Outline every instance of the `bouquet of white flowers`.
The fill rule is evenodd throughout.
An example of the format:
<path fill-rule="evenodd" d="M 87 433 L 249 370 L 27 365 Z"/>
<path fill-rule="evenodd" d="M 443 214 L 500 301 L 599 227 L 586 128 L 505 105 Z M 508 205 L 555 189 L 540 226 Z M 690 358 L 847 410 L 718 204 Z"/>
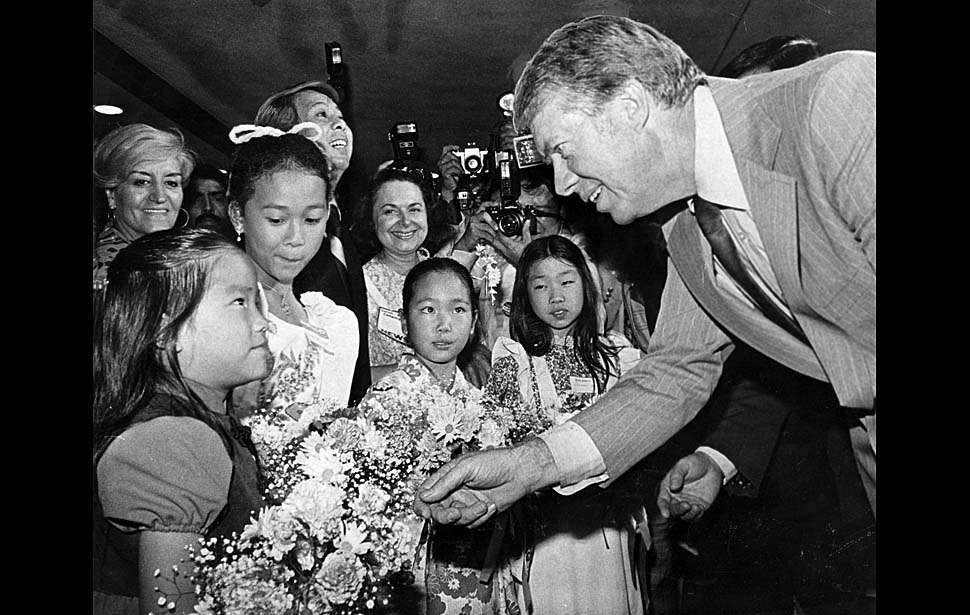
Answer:
<path fill-rule="evenodd" d="M 242 615 L 270 613 L 293 615 L 308 613 L 358 614 L 373 611 L 387 604 L 392 585 L 412 583 L 411 571 L 419 550 L 424 523 L 412 510 L 415 487 L 460 450 L 480 448 L 481 409 L 478 390 L 470 389 L 448 393 L 423 375 L 367 397 L 354 413 L 345 409 L 317 404 L 306 407 L 297 421 L 276 414 L 256 415 L 249 425 L 267 483 L 267 504 L 237 538 L 209 539 L 191 553 L 196 565 L 197 613 Z"/>
<path fill-rule="evenodd" d="M 259 415 L 249 424 L 268 484 L 265 497 L 270 506 L 264 507 L 238 537 L 208 540 L 192 554 L 198 569 L 194 578 L 199 601 L 195 612 L 211 614 L 304 613 L 362 613 L 374 608 L 381 601 L 380 586 L 384 572 L 369 537 L 379 530 L 368 522 L 378 517 L 384 501 L 352 481 L 352 441 L 363 434 L 363 427 L 347 417 L 332 418 L 342 410 L 331 405 L 316 404 L 306 407 L 297 421 L 272 415 Z"/>

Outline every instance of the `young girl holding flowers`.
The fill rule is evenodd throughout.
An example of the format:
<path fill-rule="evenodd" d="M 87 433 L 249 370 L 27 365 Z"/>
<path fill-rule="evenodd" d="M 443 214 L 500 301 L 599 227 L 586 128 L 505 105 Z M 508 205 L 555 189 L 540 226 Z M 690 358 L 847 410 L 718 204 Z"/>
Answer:
<path fill-rule="evenodd" d="M 298 300 L 293 291 L 293 281 L 316 254 L 325 238 L 332 194 L 328 160 L 313 140 L 320 130 L 315 123 L 302 123 L 295 126 L 287 133 L 268 127 L 245 125 L 235 127 L 229 136 L 238 146 L 233 158 L 229 183 L 229 215 L 240 242 L 257 266 L 259 289 L 270 322 L 269 345 L 275 359 L 274 371 L 263 382 L 234 392 L 234 401 L 242 416 L 256 411 L 297 419 L 304 408 L 312 404 L 327 403 L 343 406 L 347 405 L 359 344 L 357 323 L 354 313 L 319 292 L 303 293 Z"/>
<path fill-rule="evenodd" d="M 534 240 L 523 251 L 513 289 L 510 328 L 512 339 L 501 337 L 495 343 L 492 356 L 493 369 L 483 391 L 483 405 L 504 411 L 510 440 L 518 441 L 568 419 L 613 385 L 620 373 L 620 349 L 631 346 L 620 334 L 598 335 L 596 311 L 599 299 L 581 250 L 568 239 L 554 234 Z M 511 574 L 517 581 L 520 606 L 533 605 L 535 613 L 564 613 L 639 614 L 644 612 L 639 579 L 634 579 L 630 549 L 630 513 L 617 506 L 610 492 L 594 488 L 565 497 L 553 492 L 539 493 L 519 506 L 532 535 L 521 557 L 511 561 Z"/>
<path fill-rule="evenodd" d="M 421 417 L 415 424 L 425 426 L 424 433 L 402 433 L 401 450 L 412 450 L 421 459 L 420 464 L 433 464 L 428 473 L 448 460 L 452 451 L 440 443 L 450 444 L 452 450 L 473 439 L 478 419 L 478 391 L 466 381 L 456 364 L 458 356 L 470 339 L 477 319 L 477 300 L 470 275 L 465 267 L 452 259 L 433 257 L 416 264 L 406 276 L 403 287 L 402 324 L 411 349 L 402 354 L 395 369 L 373 385 L 358 407 L 361 414 L 385 424 L 388 415 L 399 413 L 390 409 L 407 405 Z M 491 588 L 479 582 L 479 574 L 492 529 L 478 530 L 435 525 L 431 530 L 427 551 L 419 555 L 414 588 L 418 595 L 412 597 L 410 605 L 401 605 L 401 609 L 434 614 L 458 612 L 475 615 L 494 612 Z M 428 402 L 433 396 L 422 395 L 430 386 L 440 390 L 439 404 L 432 408 Z M 421 520 L 413 516 L 412 534 L 420 534 Z M 396 450 L 394 436 L 389 436 L 388 450 Z M 461 400 L 458 404 L 446 403 L 448 397 Z"/>
<path fill-rule="evenodd" d="M 93 564 L 94 613 L 190 612 L 197 601 L 190 577 L 195 567 L 184 549 L 202 538 L 225 536 L 241 530 L 262 504 L 258 483 L 258 466 L 251 440 L 226 409 L 231 388 L 265 377 L 273 365 L 265 334 L 268 324 L 260 309 L 255 266 L 242 251 L 212 231 L 179 228 L 144 235 L 119 252 L 108 271 L 102 320 L 96 321 L 94 357 L 94 464 L 95 476 Z"/>

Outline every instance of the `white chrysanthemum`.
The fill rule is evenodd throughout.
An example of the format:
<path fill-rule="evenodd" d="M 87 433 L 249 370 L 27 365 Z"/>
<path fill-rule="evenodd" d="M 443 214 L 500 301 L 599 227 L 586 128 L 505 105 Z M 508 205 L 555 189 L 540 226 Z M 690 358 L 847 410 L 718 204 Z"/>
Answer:
<path fill-rule="evenodd" d="M 324 482 L 337 485 L 345 480 L 344 472 L 347 468 L 335 451 L 329 447 L 329 443 L 324 437 L 314 431 L 306 437 L 297 456 L 296 461 L 303 472 L 310 478 L 315 478 Z"/>
<path fill-rule="evenodd" d="M 392 496 L 381 488 L 369 483 L 365 483 L 359 486 L 358 495 L 350 505 L 350 508 L 357 514 L 361 516 L 379 514 L 385 510 Z"/>
<path fill-rule="evenodd" d="M 482 420 L 478 434 L 478 438 L 483 448 L 491 448 L 504 446 L 507 435 L 506 430 L 499 425 L 495 420 L 489 418 Z"/>
<path fill-rule="evenodd" d="M 337 549 L 358 555 L 362 555 L 373 548 L 373 544 L 367 541 L 368 533 L 364 527 L 353 522 L 345 523 L 344 530 L 340 538 L 334 540 L 334 545 Z"/>
<path fill-rule="evenodd" d="M 293 548 L 297 538 L 299 527 L 290 510 L 279 506 L 274 506 L 261 509 L 256 521 L 246 526 L 242 536 L 243 540 L 251 540 L 258 537 L 265 540 L 268 554 L 274 559 L 278 561 Z"/>
<path fill-rule="evenodd" d="M 447 445 L 459 440 L 463 439 L 463 434 L 467 432 L 468 426 L 465 422 L 464 412 L 460 406 L 453 404 L 443 404 L 436 406 L 428 407 L 427 419 L 430 427 L 437 439 L 442 441 Z"/>
<path fill-rule="evenodd" d="M 339 519 L 343 511 L 344 491 L 332 485 L 326 484 L 314 479 L 309 479 L 298 483 L 287 497 L 282 506 L 291 512 L 293 516 L 306 523 L 310 528 L 311 532 L 319 541 L 330 540 L 339 528 Z"/>
<path fill-rule="evenodd" d="M 252 540 L 260 536 L 260 525 L 258 519 L 251 517 L 250 521 L 244 528 L 240 536 L 240 541 L 244 543 Z M 211 552 L 207 549 L 203 548 L 200 552 L 200 555 L 204 557 Z M 262 515 L 265 508 L 260 511 L 259 515 Z"/>

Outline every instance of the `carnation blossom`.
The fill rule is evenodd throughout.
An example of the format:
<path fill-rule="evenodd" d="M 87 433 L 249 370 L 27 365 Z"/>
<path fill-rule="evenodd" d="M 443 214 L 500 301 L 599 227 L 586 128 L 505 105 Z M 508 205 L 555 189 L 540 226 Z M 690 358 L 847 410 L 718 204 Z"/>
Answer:
<path fill-rule="evenodd" d="M 330 603 L 343 604 L 347 603 L 357 596 L 366 575 L 366 570 L 356 556 L 343 551 L 336 551 L 326 556 L 315 578 Z"/>
<path fill-rule="evenodd" d="M 337 523 L 343 511 L 344 491 L 332 485 L 324 484 L 318 480 L 308 479 L 296 485 L 284 502 L 282 508 L 289 510 L 293 516 L 308 524 L 313 535 L 320 540 L 328 540 L 335 532 Z"/>
<path fill-rule="evenodd" d="M 383 489 L 370 483 L 363 483 L 359 488 L 357 498 L 351 503 L 351 507 L 358 515 L 377 515 L 384 511 L 392 496 Z"/>

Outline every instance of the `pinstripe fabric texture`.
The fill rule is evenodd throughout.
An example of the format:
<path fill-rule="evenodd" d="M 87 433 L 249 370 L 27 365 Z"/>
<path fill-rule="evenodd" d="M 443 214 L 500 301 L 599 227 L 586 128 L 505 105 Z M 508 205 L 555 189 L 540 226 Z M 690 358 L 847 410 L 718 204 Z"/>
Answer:
<path fill-rule="evenodd" d="M 708 78 L 754 218 L 786 301 L 810 341 L 811 349 L 797 342 L 761 314 L 716 292 L 710 273 L 711 250 L 690 214 L 683 210 L 663 226 L 671 259 L 658 322 L 648 355 L 601 400 L 573 419 L 590 435 L 602 455 L 612 480 L 659 446 L 694 417 L 708 399 L 733 344 L 726 331 L 770 357 L 806 375 L 831 382 L 841 404 L 853 408 L 873 408 L 875 396 L 876 197 L 875 192 L 875 53 L 837 52 L 795 68 L 749 77 L 742 81 Z"/>

